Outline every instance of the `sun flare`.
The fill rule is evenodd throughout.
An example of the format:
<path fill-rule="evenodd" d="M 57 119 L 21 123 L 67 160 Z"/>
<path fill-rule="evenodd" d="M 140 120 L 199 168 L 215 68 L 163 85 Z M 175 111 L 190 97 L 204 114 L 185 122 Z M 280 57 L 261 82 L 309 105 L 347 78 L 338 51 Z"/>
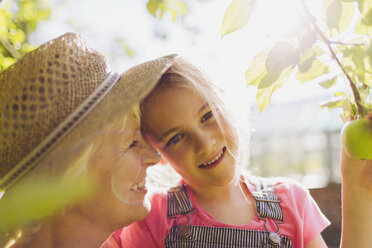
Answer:
<path fill-rule="evenodd" d="M 251 21 L 252 21 L 251 25 L 255 28 L 257 32 L 269 38 L 273 38 L 274 39 L 279 36 L 283 36 L 288 35 L 294 32 L 300 20 L 302 11 L 303 13 L 303 8 L 301 0 L 262 0 L 257 3 L 254 15 L 252 17 Z M 321 0 L 309 0 L 305 1 L 306 5 L 310 10 L 314 16 L 318 16 L 321 12 Z"/>

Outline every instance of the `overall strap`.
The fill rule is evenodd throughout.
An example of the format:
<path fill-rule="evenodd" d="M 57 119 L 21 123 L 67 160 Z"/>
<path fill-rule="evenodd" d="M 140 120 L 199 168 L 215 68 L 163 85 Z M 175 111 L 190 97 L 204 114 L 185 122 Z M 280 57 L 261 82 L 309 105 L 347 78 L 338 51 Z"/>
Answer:
<path fill-rule="evenodd" d="M 177 186 L 170 189 L 167 194 L 167 203 L 168 201 L 167 214 L 168 218 L 174 218 L 178 215 L 186 215 L 192 212 L 193 212 L 194 208 L 193 208 L 189 197 L 185 185 L 180 185 L 182 186 Z"/>
<path fill-rule="evenodd" d="M 274 184 L 270 183 L 267 183 L 267 179 L 259 178 L 255 178 L 253 181 L 256 186 L 256 191 L 252 193 L 255 200 L 258 217 L 262 219 L 268 219 L 266 218 L 272 219 L 283 222 L 283 216 L 282 211 L 280 205 L 280 198 L 275 194 Z"/>

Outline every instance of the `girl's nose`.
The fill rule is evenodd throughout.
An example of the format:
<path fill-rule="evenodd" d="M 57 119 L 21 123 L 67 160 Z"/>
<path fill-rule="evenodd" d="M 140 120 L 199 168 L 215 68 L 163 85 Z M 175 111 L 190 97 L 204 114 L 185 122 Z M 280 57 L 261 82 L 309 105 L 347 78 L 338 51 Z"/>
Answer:
<path fill-rule="evenodd" d="M 198 155 L 202 155 L 206 153 L 208 154 L 213 148 L 216 143 L 216 139 L 214 138 L 213 134 L 206 132 L 202 132 L 200 131 L 195 134 L 194 144 L 195 146 L 195 151 Z"/>

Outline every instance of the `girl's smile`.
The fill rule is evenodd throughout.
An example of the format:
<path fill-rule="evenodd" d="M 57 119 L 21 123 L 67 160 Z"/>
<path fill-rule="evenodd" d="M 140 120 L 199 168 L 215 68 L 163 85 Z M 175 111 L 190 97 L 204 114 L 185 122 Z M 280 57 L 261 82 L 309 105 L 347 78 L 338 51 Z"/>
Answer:
<path fill-rule="evenodd" d="M 222 160 L 224 157 L 226 149 L 226 147 L 224 147 L 218 154 L 218 155 L 213 158 L 208 162 L 204 163 L 200 165 L 199 164 L 199 168 L 204 169 L 209 169 L 213 168 L 219 164 Z"/>

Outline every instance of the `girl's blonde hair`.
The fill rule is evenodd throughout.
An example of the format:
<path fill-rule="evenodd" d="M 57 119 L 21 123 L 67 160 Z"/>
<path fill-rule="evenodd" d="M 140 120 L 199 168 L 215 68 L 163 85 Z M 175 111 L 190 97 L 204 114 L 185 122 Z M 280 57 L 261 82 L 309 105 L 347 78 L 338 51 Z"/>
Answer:
<path fill-rule="evenodd" d="M 225 138 L 229 134 L 233 139 L 234 144 L 238 148 L 236 153 L 231 147 L 227 147 L 236 160 L 240 168 L 247 168 L 249 157 L 249 141 L 250 135 L 248 121 L 248 116 L 243 116 L 249 112 L 242 113 L 239 109 L 234 109 L 228 102 L 223 91 L 211 82 L 206 73 L 183 58 L 179 58 L 172 65 L 162 76 L 158 83 L 153 91 L 173 85 L 190 89 L 195 93 L 201 96 L 203 99 L 210 107 Z M 146 113 L 145 112 L 147 102 L 151 94 L 144 99 L 144 100 L 141 104 L 141 113 Z M 146 123 L 142 114 L 141 119 L 142 127 L 142 131 L 146 133 L 146 126 L 142 123 Z M 230 131 L 223 128 L 222 121 L 226 123 L 232 133 L 227 133 Z M 236 176 L 241 175 L 241 170 L 237 170 Z"/>

